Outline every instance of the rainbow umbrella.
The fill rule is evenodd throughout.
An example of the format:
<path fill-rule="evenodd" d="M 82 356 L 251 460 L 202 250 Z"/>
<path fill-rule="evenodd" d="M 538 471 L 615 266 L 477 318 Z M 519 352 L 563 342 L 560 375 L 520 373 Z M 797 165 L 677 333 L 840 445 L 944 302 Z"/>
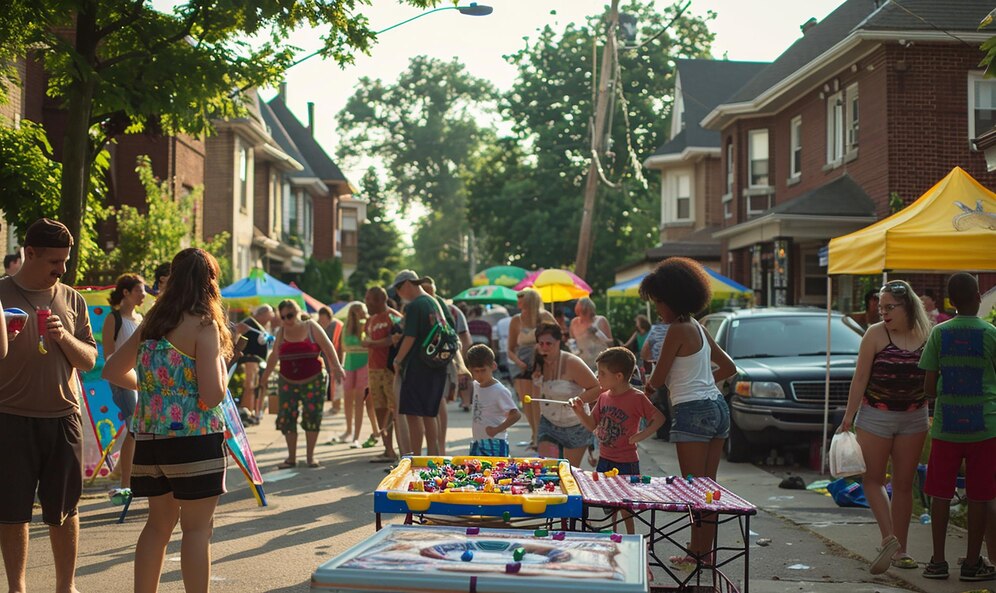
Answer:
<path fill-rule="evenodd" d="M 527 277 L 528 271 L 518 266 L 494 266 L 477 273 L 472 280 L 472 286 L 486 286 L 493 285 L 509 287 L 515 286 Z"/>
<path fill-rule="evenodd" d="M 514 288 L 518 291 L 527 288 L 534 288 L 541 294 L 544 303 L 563 302 L 588 296 L 592 291 L 590 286 L 582 279 L 571 272 L 561 269 L 548 269 L 538 271 L 528 276 Z"/>

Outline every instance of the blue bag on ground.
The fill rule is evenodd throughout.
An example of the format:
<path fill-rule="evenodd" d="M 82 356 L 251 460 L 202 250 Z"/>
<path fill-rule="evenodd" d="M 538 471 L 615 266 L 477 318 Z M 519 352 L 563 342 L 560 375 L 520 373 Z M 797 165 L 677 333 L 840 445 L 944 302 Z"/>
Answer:
<path fill-rule="evenodd" d="M 865 497 L 861 483 L 843 478 L 831 482 L 827 485 L 827 489 L 838 506 L 845 507 L 861 507 L 868 508 L 869 506 Z"/>

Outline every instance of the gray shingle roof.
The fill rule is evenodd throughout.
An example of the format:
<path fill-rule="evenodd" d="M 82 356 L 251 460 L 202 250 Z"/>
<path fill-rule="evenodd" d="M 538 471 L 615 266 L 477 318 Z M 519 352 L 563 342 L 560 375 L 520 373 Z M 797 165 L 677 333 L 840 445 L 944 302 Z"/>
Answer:
<path fill-rule="evenodd" d="M 260 101 L 260 114 L 272 137 L 283 151 L 303 166 L 303 171 L 293 171 L 286 174 L 290 177 L 307 178 L 313 178 L 317 177 L 316 173 L 311 169 L 308 162 L 301 153 L 296 145 L 291 139 L 283 125 L 273 112 L 269 104 Z"/>
<path fill-rule="evenodd" d="M 875 217 L 876 213 L 875 204 L 864 190 L 846 173 L 837 179 L 805 193 L 787 202 L 778 205 L 767 211 L 771 213 L 801 215 Z"/>
<path fill-rule="evenodd" d="M 684 112 L 683 116 L 685 127 L 679 134 L 660 146 L 654 154 L 659 155 L 680 153 L 687 147 L 715 148 L 720 146 L 720 136 L 718 132 L 702 129 L 699 123 L 709 112 L 726 99 L 767 65 L 763 62 L 744 62 L 717 60 L 691 59 L 676 60 L 676 70 L 680 76 Z"/>
<path fill-rule="evenodd" d="M 659 261 L 665 258 L 676 256 L 688 257 L 701 260 L 717 260 L 721 259 L 722 250 L 720 241 L 712 236 L 714 232 L 721 230 L 720 226 L 710 226 L 698 230 L 686 236 L 680 240 L 667 242 L 645 251 L 645 261 Z"/>
<path fill-rule="evenodd" d="M 310 167 L 313 171 L 315 176 L 324 181 L 347 181 L 341 170 L 333 161 L 308 130 L 290 111 L 279 95 L 267 102 L 274 115 L 281 124 L 307 163 L 306 168 Z"/>
<path fill-rule="evenodd" d="M 979 23 L 993 7 L 991 2 L 983 0 L 882 0 L 878 9 L 872 0 L 847 0 L 793 44 L 775 60 L 723 103 L 738 103 L 752 100 L 827 51 L 855 30 L 879 31 L 884 30 L 895 30 L 936 31 L 936 27 L 953 33 L 962 32 L 975 32 Z M 913 15 L 919 15 L 923 20 Z"/>

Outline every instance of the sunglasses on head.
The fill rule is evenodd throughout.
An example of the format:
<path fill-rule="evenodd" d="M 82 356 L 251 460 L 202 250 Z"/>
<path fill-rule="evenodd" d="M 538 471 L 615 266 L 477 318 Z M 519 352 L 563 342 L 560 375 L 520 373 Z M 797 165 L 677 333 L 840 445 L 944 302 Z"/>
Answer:
<path fill-rule="evenodd" d="M 898 295 L 902 296 L 907 294 L 908 290 L 905 284 L 898 282 L 889 282 L 882 286 L 880 290 L 881 294 L 887 292 L 894 295 Z"/>

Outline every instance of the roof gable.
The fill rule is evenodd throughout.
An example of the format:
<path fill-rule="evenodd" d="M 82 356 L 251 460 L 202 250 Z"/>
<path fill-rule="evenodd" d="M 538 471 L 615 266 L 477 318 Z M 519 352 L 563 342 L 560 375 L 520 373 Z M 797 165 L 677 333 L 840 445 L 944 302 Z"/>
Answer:
<path fill-rule="evenodd" d="M 284 152 L 303 166 L 302 171 L 295 171 L 287 173 L 289 177 L 312 178 L 317 178 L 316 174 L 311 168 L 308 162 L 304 157 L 268 104 L 264 102 L 260 102 L 260 114 L 271 136 L 277 144 Z"/>
<path fill-rule="evenodd" d="M 341 170 L 314 138 L 312 134 L 289 110 L 282 98 L 278 95 L 269 101 L 268 105 L 273 115 L 283 128 L 289 138 L 303 157 L 302 164 L 313 171 L 313 176 L 317 177 L 324 181 L 335 181 L 348 182 Z"/>

